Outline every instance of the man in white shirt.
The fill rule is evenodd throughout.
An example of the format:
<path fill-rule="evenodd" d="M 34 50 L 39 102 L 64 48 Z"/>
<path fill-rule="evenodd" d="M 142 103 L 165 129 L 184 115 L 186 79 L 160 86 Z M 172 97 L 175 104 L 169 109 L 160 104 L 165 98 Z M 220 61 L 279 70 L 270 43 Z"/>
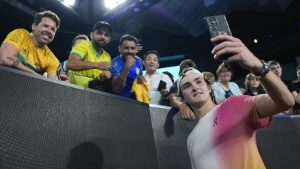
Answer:
<path fill-rule="evenodd" d="M 152 99 L 156 99 L 153 97 L 157 97 L 157 93 L 160 92 L 161 96 L 164 96 L 169 93 L 168 92 L 173 83 L 169 77 L 168 75 L 162 73 L 157 71 L 157 69 L 159 66 L 159 55 L 157 51 L 153 50 L 146 52 L 143 58 L 143 66 L 144 64 L 146 70 L 146 74 L 144 76 L 147 81 L 148 81 L 149 85 L 149 94 L 151 98 Z"/>

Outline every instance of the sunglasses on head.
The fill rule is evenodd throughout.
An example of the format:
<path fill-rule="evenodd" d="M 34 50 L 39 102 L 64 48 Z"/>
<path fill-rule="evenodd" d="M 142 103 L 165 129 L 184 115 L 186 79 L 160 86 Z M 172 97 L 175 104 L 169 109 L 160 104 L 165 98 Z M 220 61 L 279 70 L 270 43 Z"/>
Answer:
<path fill-rule="evenodd" d="M 187 67 L 185 68 L 184 68 L 182 72 L 181 71 L 180 76 L 185 76 L 185 74 L 189 71 L 193 70 L 195 68 L 191 67 Z"/>

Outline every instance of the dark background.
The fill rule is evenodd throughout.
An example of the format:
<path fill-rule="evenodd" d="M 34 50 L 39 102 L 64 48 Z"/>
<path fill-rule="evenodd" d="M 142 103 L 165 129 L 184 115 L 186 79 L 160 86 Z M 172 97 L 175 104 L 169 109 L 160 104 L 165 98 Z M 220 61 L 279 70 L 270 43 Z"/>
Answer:
<path fill-rule="evenodd" d="M 0 29 L 0 41 L 3 41 L 8 32 L 16 28 L 22 27 L 30 30 L 34 13 L 45 9 L 54 11 L 61 19 L 61 26 L 57 33 L 53 42 L 49 45 L 60 61 L 67 60 L 72 40 L 79 33 L 89 34 L 92 26 L 98 20 L 106 20 L 112 24 L 113 28 L 113 39 L 107 49 L 113 58 L 118 54 L 117 48 L 118 40 L 122 34 L 129 33 L 134 35 L 139 38 L 144 48 L 139 55 L 142 56 L 146 50 L 157 49 L 164 61 L 161 62 L 161 67 L 174 66 L 178 65 L 183 59 L 190 58 L 197 62 L 198 67 L 201 71 L 206 70 L 214 72 L 220 62 L 213 60 L 210 53 L 212 46 L 209 40 L 209 35 L 203 19 L 203 17 L 212 15 L 225 14 L 231 28 L 233 35 L 240 38 L 259 58 L 267 60 L 278 60 L 284 67 L 284 79 L 292 80 L 296 78 L 294 69 L 297 65 L 296 59 L 299 55 L 300 41 L 300 2 L 295 0 L 246 0 L 242 1 L 234 0 L 129 0 L 114 10 L 110 11 L 103 7 L 104 0 L 75 0 L 75 6 L 71 7 L 66 6 L 59 0 L 0 0 L 0 16 L 1 20 Z M 243 70 L 235 70 L 234 79 L 242 78 L 247 72 Z M 257 45 L 252 41 L 255 38 L 259 39 Z M 169 56 L 180 56 L 176 59 L 172 60 Z"/>

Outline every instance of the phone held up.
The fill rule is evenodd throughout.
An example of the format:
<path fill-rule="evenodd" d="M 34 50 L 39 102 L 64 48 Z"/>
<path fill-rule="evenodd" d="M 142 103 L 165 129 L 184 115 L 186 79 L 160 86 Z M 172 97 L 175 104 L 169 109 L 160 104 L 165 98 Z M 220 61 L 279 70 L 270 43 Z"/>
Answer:
<path fill-rule="evenodd" d="M 227 21 L 225 15 L 218 15 L 214 16 L 208 16 L 203 18 L 205 19 L 210 35 L 211 38 L 215 37 L 219 35 L 223 35 L 226 34 L 232 36 L 232 34 Z M 220 57 L 223 60 L 225 60 L 232 55 L 229 54 L 228 55 L 224 55 Z M 220 43 L 222 42 L 220 42 L 212 44 L 214 45 L 214 46 Z"/>
<path fill-rule="evenodd" d="M 161 92 L 163 89 L 166 89 L 166 85 L 167 85 L 165 81 L 161 80 L 160 80 L 157 90 Z"/>

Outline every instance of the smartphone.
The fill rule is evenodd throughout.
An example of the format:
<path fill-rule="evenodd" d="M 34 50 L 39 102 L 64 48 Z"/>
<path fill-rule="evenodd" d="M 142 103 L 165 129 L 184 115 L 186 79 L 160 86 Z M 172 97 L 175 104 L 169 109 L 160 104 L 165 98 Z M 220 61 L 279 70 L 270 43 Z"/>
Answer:
<path fill-rule="evenodd" d="M 232 34 L 227 21 L 225 15 L 217 15 L 215 16 L 210 16 L 204 17 L 205 20 L 208 27 L 209 32 L 211 37 L 212 38 L 219 35 L 224 34 L 226 34 L 232 36 Z"/>
<path fill-rule="evenodd" d="M 159 91 L 163 91 L 161 90 L 166 89 L 166 85 L 167 85 L 165 81 L 161 80 L 160 80 L 157 90 Z"/>
<path fill-rule="evenodd" d="M 210 35 L 211 38 L 215 37 L 219 35 L 226 34 L 232 36 L 232 34 L 225 15 L 218 15 L 214 16 L 208 16 L 203 18 L 205 19 Z M 225 60 L 232 55 L 228 54 L 225 54 L 227 55 L 223 55 L 219 58 L 222 58 L 222 60 Z M 220 43 L 222 42 L 220 42 L 212 44 L 214 45 L 214 46 Z"/>

